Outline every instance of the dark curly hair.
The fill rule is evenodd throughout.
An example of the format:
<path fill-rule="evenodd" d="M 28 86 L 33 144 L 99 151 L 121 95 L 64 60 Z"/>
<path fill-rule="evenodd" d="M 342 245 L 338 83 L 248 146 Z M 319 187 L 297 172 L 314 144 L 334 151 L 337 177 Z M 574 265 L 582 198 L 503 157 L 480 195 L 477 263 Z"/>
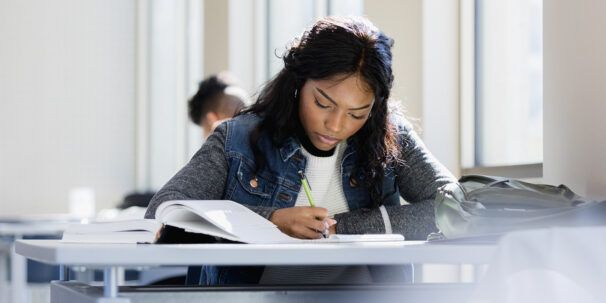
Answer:
<path fill-rule="evenodd" d="M 358 176 L 362 184 L 368 188 L 373 202 L 377 205 L 381 204 L 381 185 L 387 166 L 398 161 L 400 149 L 396 137 L 396 129 L 389 119 L 390 106 L 388 104 L 393 81 L 391 48 L 393 44 L 393 40 L 380 31 L 367 19 L 360 17 L 327 17 L 318 21 L 299 38 L 294 40 L 283 56 L 284 68 L 260 90 L 255 104 L 240 114 L 253 113 L 259 115 L 262 120 L 250 137 L 251 146 L 255 155 L 258 170 L 265 165 L 265 159 L 256 144 L 262 132 L 268 132 L 276 146 L 281 146 L 286 139 L 302 127 L 298 114 L 299 99 L 295 92 L 299 92 L 307 79 L 325 79 L 335 76 L 346 76 L 359 74 L 372 90 L 375 100 L 370 116 L 362 128 L 348 140 L 348 144 L 355 144 L 357 150 L 356 169 L 351 176 Z"/>
<path fill-rule="evenodd" d="M 221 98 L 225 95 L 225 91 L 229 86 L 237 87 L 237 80 L 229 73 L 225 71 L 217 74 L 212 75 L 200 82 L 197 92 L 188 102 L 188 111 L 191 121 L 195 124 L 200 124 L 203 120 L 208 112 L 217 112 L 232 116 L 241 110 L 246 105 L 243 99 L 237 96 L 232 96 L 229 98 Z"/>

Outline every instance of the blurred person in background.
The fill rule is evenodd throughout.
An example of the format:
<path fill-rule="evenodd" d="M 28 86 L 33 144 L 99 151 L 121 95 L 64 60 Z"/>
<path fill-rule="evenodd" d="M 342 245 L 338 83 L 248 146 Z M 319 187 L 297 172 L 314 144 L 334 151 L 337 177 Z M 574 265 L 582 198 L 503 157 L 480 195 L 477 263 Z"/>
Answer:
<path fill-rule="evenodd" d="M 203 138 L 206 139 L 213 131 L 215 127 L 225 120 L 231 118 L 248 104 L 249 97 L 245 91 L 237 85 L 237 81 L 235 77 L 228 72 L 224 71 L 217 74 L 212 75 L 200 82 L 198 90 L 196 93 L 188 102 L 189 117 L 193 123 L 200 126 L 203 131 Z"/>

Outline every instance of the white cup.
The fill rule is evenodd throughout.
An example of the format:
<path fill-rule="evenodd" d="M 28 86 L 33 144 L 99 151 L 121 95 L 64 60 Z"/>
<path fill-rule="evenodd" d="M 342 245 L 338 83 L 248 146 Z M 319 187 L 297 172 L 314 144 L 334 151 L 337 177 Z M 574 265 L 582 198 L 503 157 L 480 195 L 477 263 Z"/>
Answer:
<path fill-rule="evenodd" d="M 78 187 L 70 189 L 69 194 L 69 210 L 70 214 L 80 218 L 93 218 L 95 215 L 95 196 L 94 189 L 90 187 Z"/>

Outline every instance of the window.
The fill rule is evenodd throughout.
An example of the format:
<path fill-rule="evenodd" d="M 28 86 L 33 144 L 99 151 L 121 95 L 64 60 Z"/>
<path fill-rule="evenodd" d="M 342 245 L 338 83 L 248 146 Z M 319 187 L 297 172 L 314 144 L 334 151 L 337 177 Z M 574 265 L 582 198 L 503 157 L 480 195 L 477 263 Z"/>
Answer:
<path fill-rule="evenodd" d="M 269 79 L 283 68 L 283 62 L 281 57 L 286 49 L 287 44 L 291 42 L 293 38 L 301 34 L 303 30 L 309 26 L 315 19 L 315 5 L 316 1 L 312 0 L 294 1 L 268 0 L 268 67 Z"/>
<path fill-rule="evenodd" d="M 465 168 L 474 167 L 507 166 L 542 163 L 542 0 L 471 0 L 463 2 L 462 13 L 462 55 L 468 59 L 462 58 L 463 83 L 467 83 L 469 89 L 463 88 L 462 122 L 472 125 L 463 126 L 463 164 Z M 464 25 L 466 19 L 473 19 L 473 24 Z M 465 34 L 470 35 L 470 39 L 465 39 Z"/>
<path fill-rule="evenodd" d="M 328 15 L 362 15 L 363 11 L 363 0 L 306 0 L 294 1 L 268 0 L 268 9 L 268 79 L 272 77 L 283 68 L 283 62 L 281 56 L 286 49 L 293 38 L 298 37 L 306 29 L 318 18 Z"/>

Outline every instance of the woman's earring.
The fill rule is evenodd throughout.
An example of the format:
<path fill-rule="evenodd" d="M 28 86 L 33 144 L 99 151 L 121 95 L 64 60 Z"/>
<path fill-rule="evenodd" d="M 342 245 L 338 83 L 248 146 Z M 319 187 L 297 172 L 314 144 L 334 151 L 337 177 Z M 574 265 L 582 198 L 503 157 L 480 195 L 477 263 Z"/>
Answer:
<path fill-rule="evenodd" d="M 298 89 L 295 89 L 294 94 L 294 98 L 297 99 L 298 91 Z"/>

